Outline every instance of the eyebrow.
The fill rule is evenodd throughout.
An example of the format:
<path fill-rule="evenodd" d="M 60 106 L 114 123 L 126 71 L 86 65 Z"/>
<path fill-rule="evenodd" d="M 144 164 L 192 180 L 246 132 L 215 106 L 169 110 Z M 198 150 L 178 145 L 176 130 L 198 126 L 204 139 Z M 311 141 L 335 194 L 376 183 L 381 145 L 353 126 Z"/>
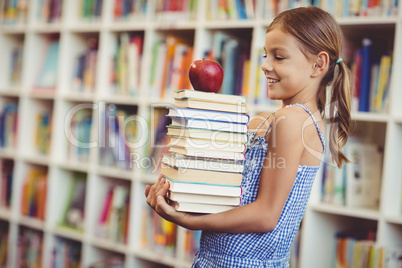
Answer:
<path fill-rule="evenodd" d="M 281 51 L 287 52 L 287 49 L 284 47 L 274 47 L 270 50 L 274 52 Z M 264 45 L 263 49 L 266 54 L 267 51 L 265 47 Z"/>

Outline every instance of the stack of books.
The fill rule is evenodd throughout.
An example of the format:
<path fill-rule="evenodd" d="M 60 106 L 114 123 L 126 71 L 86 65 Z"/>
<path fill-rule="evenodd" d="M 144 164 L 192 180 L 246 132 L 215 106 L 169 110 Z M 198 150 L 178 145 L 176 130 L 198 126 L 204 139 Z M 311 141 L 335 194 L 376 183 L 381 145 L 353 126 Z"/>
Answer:
<path fill-rule="evenodd" d="M 246 99 L 242 96 L 229 95 L 190 90 L 178 90 L 174 92 L 175 107 L 170 107 L 168 115 L 173 121 L 167 128 L 170 140 L 169 147 L 169 153 L 165 154 L 162 159 L 161 172 L 170 184 L 168 196 L 178 211 L 198 213 L 216 213 L 226 211 L 240 205 L 242 173 L 244 169 L 244 165 L 249 118 L 245 103 Z"/>

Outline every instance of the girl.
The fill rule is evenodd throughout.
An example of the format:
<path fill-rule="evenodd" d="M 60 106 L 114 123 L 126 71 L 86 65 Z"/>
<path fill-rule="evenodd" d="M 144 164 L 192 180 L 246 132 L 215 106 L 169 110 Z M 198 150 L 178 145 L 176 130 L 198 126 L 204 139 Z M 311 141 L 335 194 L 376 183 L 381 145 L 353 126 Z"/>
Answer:
<path fill-rule="evenodd" d="M 271 115 L 263 114 L 254 117 L 250 122 L 250 129 L 242 184 L 243 190 L 241 206 L 223 213 L 200 215 L 178 212 L 164 201 L 169 186 L 162 177 L 152 187 L 148 185 L 145 191 L 147 202 L 160 216 L 179 225 L 192 230 L 203 229 L 199 250 L 194 261 L 194 267 L 288 267 L 291 244 L 295 236 L 304 213 L 314 179 L 319 168 L 324 145 L 324 125 L 323 120 L 328 86 L 332 81 L 332 89 L 330 103 L 330 132 L 329 149 L 335 163 L 340 167 L 348 161 L 341 149 L 347 141 L 350 119 L 350 95 L 352 84 L 350 73 L 347 67 L 340 57 L 341 31 L 335 20 L 326 12 L 316 7 L 309 7 L 289 10 L 279 14 L 268 28 L 265 39 L 265 61 L 261 67 L 268 81 L 268 93 L 270 98 L 283 101 L 283 107 Z"/>

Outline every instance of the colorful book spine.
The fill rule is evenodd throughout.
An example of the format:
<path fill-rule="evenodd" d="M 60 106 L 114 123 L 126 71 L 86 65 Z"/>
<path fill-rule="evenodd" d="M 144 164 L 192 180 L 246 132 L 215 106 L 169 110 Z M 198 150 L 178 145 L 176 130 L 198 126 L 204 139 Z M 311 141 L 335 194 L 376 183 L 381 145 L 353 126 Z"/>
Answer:
<path fill-rule="evenodd" d="M 79 6 L 78 14 L 82 19 L 90 21 L 97 21 L 100 19 L 102 10 L 102 5 L 103 1 L 101 0 L 82 0 L 81 2 L 81 6 Z"/>
<path fill-rule="evenodd" d="M 129 189 L 127 186 L 119 185 L 112 185 L 108 190 L 105 197 L 103 205 L 100 212 L 97 230 L 97 235 L 102 238 L 118 243 L 125 244 L 127 243 L 128 235 L 129 213 L 129 200 L 130 196 L 129 193 Z"/>
<path fill-rule="evenodd" d="M 8 261 L 8 257 L 9 239 L 9 224 L 8 222 L 0 221 L 0 267 L 7 267 Z"/>
<path fill-rule="evenodd" d="M 47 155 L 49 152 L 50 147 L 51 129 L 51 117 L 50 112 L 45 112 L 37 114 L 36 119 L 35 147 L 36 147 L 38 153 L 43 155 Z"/>
<path fill-rule="evenodd" d="M 78 56 L 76 60 L 75 66 L 75 70 L 72 82 L 73 91 L 78 92 L 94 92 L 95 90 L 96 71 L 97 63 L 98 43 L 98 39 L 88 39 L 88 45 L 87 50 Z"/>
<path fill-rule="evenodd" d="M 61 267 L 65 267 L 78 268 L 82 267 L 81 264 L 81 257 L 82 245 L 80 242 L 68 240 L 67 239 L 57 238 L 55 247 L 53 248 L 52 253 L 51 266 L 52 268 Z"/>
<path fill-rule="evenodd" d="M 115 20 L 129 20 L 134 19 L 134 20 L 143 18 L 146 14 L 148 9 L 148 1 L 144 0 L 116 0 L 114 4 L 114 12 L 113 10 Z"/>
<path fill-rule="evenodd" d="M 28 21 L 27 20 L 29 5 L 30 1 L 22 0 L 5 0 L 1 3 L 3 4 L 3 8 L 2 10 L 3 14 L 1 23 L 4 25 L 11 26 L 19 25 L 24 24 Z"/>
<path fill-rule="evenodd" d="M 112 90 L 111 90 L 114 95 L 134 96 L 138 96 L 140 84 L 142 55 L 143 39 L 142 35 L 130 35 L 127 33 L 123 33 L 118 40 L 116 54 L 112 60 L 110 81 Z"/>
<path fill-rule="evenodd" d="M 47 175 L 45 171 L 41 169 L 32 169 L 28 171 L 28 172 L 23 183 L 22 189 L 21 202 L 21 214 L 29 217 L 33 217 L 41 220 L 45 220 L 46 205 L 47 185 Z"/>
<path fill-rule="evenodd" d="M 37 10 L 37 18 L 40 22 L 45 23 L 55 23 L 60 22 L 62 11 L 62 4 L 63 6 L 62 0 L 42 0 L 38 9 Z"/>
<path fill-rule="evenodd" d="M 14 161 L 12 160 L 7 159 L 3 159 L 1 160 L 0 161 L 0 207 L 3 208 L 10 209 L 11 205 L 12 197 L 13 181 Z"/>
<path fill-rule="evenodd" d="M 17 267 L 42 267 L 43 238 L 43 234 L 37 231 L 32 230 L 27 228 L 23 228 L 21 227 L 19 231 L 18 241 L 17 245 Z"/>
<path fill-rule="evenodd" d="M 10 82 L 10 86 L 15 87 L 15 86 L 19 86 L 21 83 L 22 60 L 23 49 L 22 46 L 18 46 L 13 48 L 11 52 L 10 67 L 10 76 L 9 78 Z"/>
<path fill-rule="evenodd" d="M 68 141 L 69 141 L 68 150 L 69 159 L 73 161 L 80 162 L 89 162 L 89 149 L 92 121 L 92 110 L 88 109 L 81 109 L 76 111 L 71 120 L 70 127 L 70 131 L 67 137 Z"/>
<path fill-rule="evenodd" d="M 18 104 L 10 102 L 5 104 L 4 108 L 0 112 L 0 148 L 14 148 L 16 144 L 17 138 L 18 111 Z"/>

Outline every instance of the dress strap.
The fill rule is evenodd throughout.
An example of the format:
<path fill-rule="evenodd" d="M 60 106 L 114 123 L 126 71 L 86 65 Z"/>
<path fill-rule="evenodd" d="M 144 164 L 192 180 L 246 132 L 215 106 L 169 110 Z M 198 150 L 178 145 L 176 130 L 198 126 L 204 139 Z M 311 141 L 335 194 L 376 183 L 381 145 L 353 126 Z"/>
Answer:
<path fill-rule="evenodd" d="M 313 121 L 318 132 L 320 139 L 322 143 L 323 148 L 323 152 L 325 149 L 325 143 L 324 136 L 319 126 L 317 121 L 309 109 L 304 105 L 300 103 L 294 103 L 296 104 L 292 104 L 285 106 L 288 107 L 295 106 L 299 106 L 301 107 L 309 114 Z"/>
<path fill-rule="evenodd" d="M 272 113 L 268 115 L 259 125 L 254 131 L 255 132 L 257 132 L 263 125 L 272 115 L 274 113 Z M 266 135 L 271 127 L 271 124 L 270 124 L 267 130 L 265 135 Z"/>

